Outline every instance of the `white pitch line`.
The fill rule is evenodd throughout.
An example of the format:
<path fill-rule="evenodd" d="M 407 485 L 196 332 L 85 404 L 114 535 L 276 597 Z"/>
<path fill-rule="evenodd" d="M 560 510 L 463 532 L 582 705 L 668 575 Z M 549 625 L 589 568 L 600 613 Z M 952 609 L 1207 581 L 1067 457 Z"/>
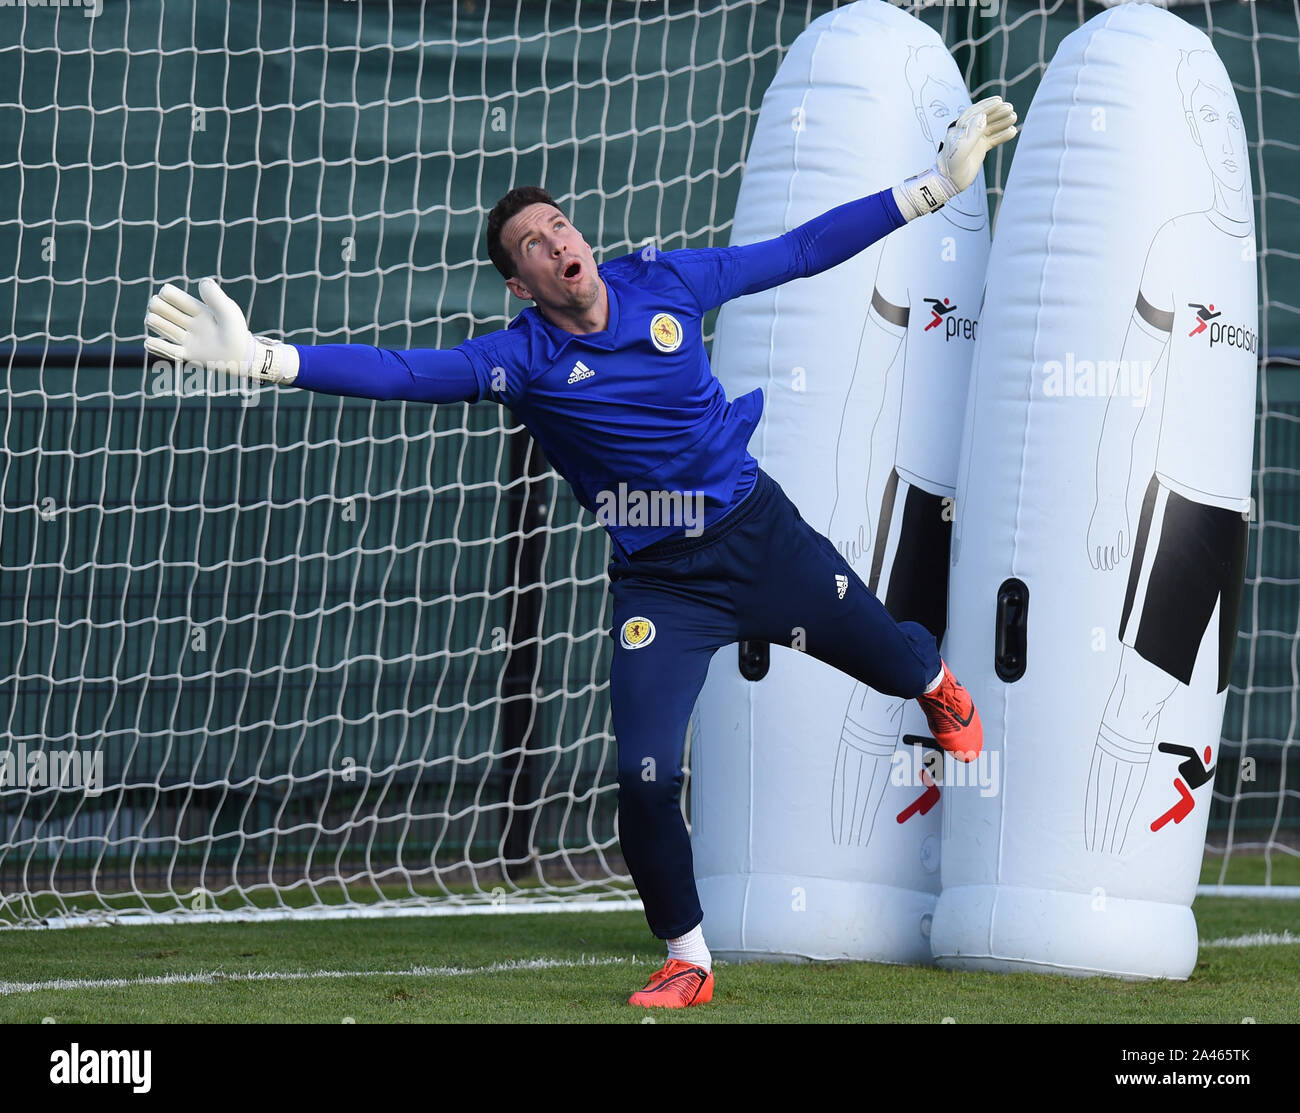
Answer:
<path fill-rule="evenodd" d="M 1261 932 L 1254 933 L 1205 941 L 1200 945 L 1208 947 L 1246 947 L 1300 943 L 1300 936 L 1289 931 L 1277 932 Z"/>
<path fill-rule="evenodd" d="M 297 981 L 305 980 L 384 977 L 458 977 L 520 971 L 637 964 L 637 957 L 582 957 L 576 960 L 546 958 L 500 962 L 478 967 L 438 966 L 414 966 L 403 969 L 379 970 L 254 971 L 225 973 L 218 971 L 148 976 L 136 978 L 84 979 L 57 979 L 35 982 L 0 982 L 0 996 L 46 991 L 78 989 L 99 989 L 192 984 L 214 984 L 226 982 Z M 1289 931 L 1278 932 L 1262 932 L 1203 941 L 1202 947 L 1245 947 L 1300 944 L 1300 936 Z"/>
<path fill-rule="evenodd" d="M 479 967 L 417 966 L 394 970 L 374 970 L 258 971 L 225 973 L 220 971 L 168 974 L 135 978 L 85 979 L 58 979 L 36 982 L 0 982 L 0 996 L 54 990 L 116 988 L 192 984 L 213 984 L 229 982 L 291 981 L 380 977 L 461 977 L 502 972 L 620 965 L 636 963 L 636 957 L 583 957 L 578 960 L 566 960 L 547 958 L 501 962 Z"/>
<path fill-rule="evenodd" d="M 34 923 L 0 924 L 0 931 L 34 931 L 113 926 L 176 926 L 200 923 L 228 924 L 257 922 L 351 920 L 388 918 L 515 914 L 523 915 L 574 912 L 644 911 L 640 899 L 612 900 L 574 900 L 561 902 L 525 901 L 455 905 L 403 905 L 397 904 L 329 906 L 313 908 L 253 908 L 221 911 L 158 913 L 135 910 L 124 912 L 98 911 L 46 917 Z"/>

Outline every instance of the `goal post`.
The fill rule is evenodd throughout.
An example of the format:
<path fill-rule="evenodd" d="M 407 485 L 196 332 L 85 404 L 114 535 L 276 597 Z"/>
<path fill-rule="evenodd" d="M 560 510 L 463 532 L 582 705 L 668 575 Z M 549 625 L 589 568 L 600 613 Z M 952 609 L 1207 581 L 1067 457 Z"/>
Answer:
<path fill-rule="evenodd" d="M 145 303 L 158 286 L 218 276 L 257 330 L 298 342 L 441 348 L 509 323 L 513 306 L 483 247 L 487 210 L 513 184 L 544 184 L 606 260 L 632 250 L 725 245 L 762 93 L 797 34 L 835 3 L 785 0 L 643 0 L 286 5 L 268 1 L 37 5 L 18 2 L 0 16 L 0 123 L 0 247 L 12 268 L 0 291 L 7 368 L 0 487 L 0 781 L 0 924 L 551 907 L 635 905 L 618 845 L 615 747 L 608 705 L 607 539 L 506 410 L 374 402 L 181 376 L 143 354 Z M 1208 845 L 1218 879 L 1279 887 L 1300 874 L 1300 665 L 1300 196 L 1300 24 L 1294 4 L 1195 1 L 1177 13 L 1208 32 L 1236 85 L 1253 156 L 1262 297 L 1255 520 Z M 944 35 L 975 97 L 1000 94 L 1027 106 L 1055 47 L 1096 4 L 990 2 L 905 5 Z M 1003 147 L 989 161 L 995 206 L 1011 158 Z"/>

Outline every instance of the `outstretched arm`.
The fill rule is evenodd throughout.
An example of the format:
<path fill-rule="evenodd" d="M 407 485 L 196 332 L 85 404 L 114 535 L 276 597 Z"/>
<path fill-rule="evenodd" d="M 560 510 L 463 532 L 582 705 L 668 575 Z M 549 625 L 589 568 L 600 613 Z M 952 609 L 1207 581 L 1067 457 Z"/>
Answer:
<path fill-rule="evenodd" d="M 210 278 L 199 283 L 201 302 L 169 283 L 150 300 L 146 325 L 150 334 L 145 341 L 146 351 L 166 359 L 201 365 L 209 370 L 328 393 L 385 400 L 406 400 L 438 403 L 474 401 L 482 397 L 482 386 L 468 357 L 459 350 L 420 349 L 397 352 L 364 345 L 297 346 L 251 335 L 242 309 Z"/>
<path fill-rule="evenodd" d="M 384 400 L 403 400 L 435 403 L 474 402 L 481 398 L 480 384 L 468 356 L 456 349 L 417 349 L 397 351 L 361 345 L 342 344 L 297 347 L 301 367 L 292 385 L 320 392 Z"/>
<path fill-rule="evenodd" d="M 838 206 L 780 236 L 753 244 L 727 248 L 672 252 L 662 255 L 694 295 L 702 312 L 735 298 L 828 270 L 854 256 L 908 221 L 935 211 L 973 183 L 988 151 L 1016 135 L 1016 115 L 1011 105 L 996 96 L 974 105 L 951 123 L 934 167 L 891 188 Z"/>

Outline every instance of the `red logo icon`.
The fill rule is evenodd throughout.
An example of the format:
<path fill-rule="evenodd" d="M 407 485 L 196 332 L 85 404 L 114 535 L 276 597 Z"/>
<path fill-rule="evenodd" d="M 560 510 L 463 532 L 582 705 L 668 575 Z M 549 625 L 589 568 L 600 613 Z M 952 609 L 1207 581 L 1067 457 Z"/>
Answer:
<path fill-rule="evenodd" d="M 1212 752 L 1210 747 L 1205 747 L 1203 759 L 1191 748 L 1163 742 L 1158 747 L 1161 752 L 1182 755 L 1186 758 L 1177 766 L 1181 776 L 1174 779 L 1173 786 L 1179 797 L 1173 806 L 1151 823 L 1151 830 L 1156 833 L 1172 820 L 1177 825 L 1194 810 L 1194 801 L 1190 791 L 1209 781 L 1215 767 L 1210 763 Z"/>
<path fill-rule="evenodd" d="M 924 331 L 928 331 L 941 323 L 944 315 L 955 310 L 956 306 L 950 303 L 950 299 L 946 298 L 941 299 L 935 298 L 923 298 L 925 302 L 930 305 L 933 315 L 932 319 L 925 327 Z"/>
<path fill-rule="evenodd" d="M 922 767 L 920 774 L 922 782 L 926 787 L 922 795 L 915 800 L 897 815 L 896 819 L 899 824 L 904 823 L 914 815 L 919 814 L 923 816 L 929 812 L 940 799 L 940 790 L 928 772 Z"/>
<path fill-rule="evenodd" d="M 1206 330 L 1208 322 L 1222 315 L 1222 311 L 1214 311 L 1213 302 L 1207 306 L 1199 303 L 1188 303 L 1188 306 L 1197 310 L 1197 324 L 1189 334 L 1189 337 L 1197 335 Z"/>

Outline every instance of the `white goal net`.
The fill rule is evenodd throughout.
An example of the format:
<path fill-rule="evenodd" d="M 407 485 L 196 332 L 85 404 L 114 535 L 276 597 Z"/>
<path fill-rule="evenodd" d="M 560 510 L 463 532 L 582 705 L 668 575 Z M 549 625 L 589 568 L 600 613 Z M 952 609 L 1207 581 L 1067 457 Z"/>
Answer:
<path fill-rule="evenodd" d="M 607 694 L 606 538 L 505 410 L 344 400 L 292 389 L 243 394 L 150 364 L 142 349 L 145 302 L 161 284 L 218 276 L 257 330 L 300 342 L 442 348 L 507 323 L 514 310 L 483 246 L 487 210 L 513 184 L 544 184 L 606 259 L 653 242 L 660 249 L 726 244 L 746 150 L 765 88 L 795 36 L 834 3 L 755 0 L 280 4 L 274 0 L 16 3 L 0 15 L 0 251 L 13 266 L 0 288 L 6 367 L 0 530 L 0 925 L 92 919 L 521 906 L 635 899 L 618 852 L 614 747 Z M 1209 839 L 1215 880 L 1273 883 L 1295 876 L 1300 820 L 1297 702 L 1300 664 L 1300 20 L 1295 3 L 1195 3 L 1178 13 L 1209 32 L 1235 82 L 1252 145 L 1263 299 L 1256 497 L 1247 586 Z M 912 7 L 946 37 L 975 97 L 998 93 L 1026 106 L 1056 46 L 1096 5 L 986 2 Z M 988 171 L 996 199 L 1009 163 L 1003 148 Z"/>

